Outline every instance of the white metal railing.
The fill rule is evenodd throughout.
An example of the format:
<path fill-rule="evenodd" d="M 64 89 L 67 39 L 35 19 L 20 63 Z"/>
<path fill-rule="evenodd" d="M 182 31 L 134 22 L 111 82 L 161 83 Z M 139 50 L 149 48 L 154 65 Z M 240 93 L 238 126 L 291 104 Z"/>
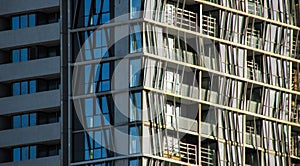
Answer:
<path fill-rule="evenodd" d="M 215 152 L 211 149 L 206 148 L 202 147 L 200 148 L 201 150 L 201 164 L 210 165 L 208 166 L 213 165 L 214 165 L 213 156 Z"/>
<path fill-rule="evenodd" d="M 246 33 L 247 39 L 247 45 L 255 48 L 262 49 L 262 39 L 260 35 L 260 31 L 254 29 L 248 28 L 247 29 Z"/>
<path fill-rule="evenodd" d="M 197 164 L 197 146 L 192 144 L 188 144 L 186 143 L 180 142 L 180 152 L 179 152 L 181 155 L 181 160 L 183 160 L 187 162 L 187 163 L 196 164 Z"/>
<path fill-rule="evenodd" d="M 194 31 L 197 31 L 197 14 L 191 11 L 186 10 L 178 8 L 177 9 L 174 5 L 168 4 L 166 5 L 165 22 L 171 25 L 173 25 L 186 29 Z"/>
<path fill-rule="evenodd" d="M 215 36 L 216 30 L 216 18 L 215 18 L 208 16 L 202 15 L 202 30 L 203 32 L 201 33 L 211 36 Z"/>

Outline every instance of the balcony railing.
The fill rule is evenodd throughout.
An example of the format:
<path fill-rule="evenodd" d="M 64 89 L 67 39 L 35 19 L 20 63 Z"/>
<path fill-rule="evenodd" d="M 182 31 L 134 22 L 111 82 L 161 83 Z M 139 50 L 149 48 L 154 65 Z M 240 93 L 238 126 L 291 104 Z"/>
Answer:
<path fill-rule="evenodd" d="M 216 32 L 216 27 L 217 23 L 216 22 L 216 18 L 215 18 L 208 16 L 202 15 L 202 32 L 203 30 L 202 34 L 203 33 L 210 36 L 215 36 Z"/>
<path fill-rule="evenodd" d="M 198 124 L 197 120 L 192 119 L 184 117 L 172 115 L 166 115 L 167 123 L 167 127 L 170 127 L 178 129 L 183 130 L 194 132 L 198 132 Z"/>
<path fill-rule="evenodd" d="M 175 26 L 189 30 L 195 31 L 199 30 L 197 28 L 197 14 L 191 11 L 186 10 L 178 8 L 175 7 L 175 6 L 168 4 L 166 7 L 165 22 L 171 25 L 175 25 Z"/>

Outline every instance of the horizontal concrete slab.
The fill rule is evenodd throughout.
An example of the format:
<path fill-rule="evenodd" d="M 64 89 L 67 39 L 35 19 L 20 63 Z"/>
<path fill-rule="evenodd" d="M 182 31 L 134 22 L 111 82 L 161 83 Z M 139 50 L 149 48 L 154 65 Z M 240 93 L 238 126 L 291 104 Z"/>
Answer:
<path fill-rule="evenodd" d="M 37 43 L 41 43 L 59 40 L 60 38 L 60 23 L 53 23 L 51 24 L 41 25 L 33 27 L 20 29 L 3 31 L 0 32 L 0 38 L 6 40 L 0 40 L 0 49 L 15 47 L 20 46 L 24 46 L 33 44 Z"/>
<path fill-rule="evenodd" d="M 51 58 L 46 58 L 34 60 L 18 63 L 12 63 L 0 65 L 0 82 L 11 81 L 13 80 L 17 80 L 25 78 L 29 78 L 39 76 L 51 75 L 60 73 L 60 57 L 49 57 Z"/>
<path fill-rule="evenodd" d="M 49 156 L 51 157 L 46 157 L 35 159 L 22 161 L 14 162 L 5 163 L 1 163 L 0 166 L 58 166 L 62 165 L 60 163 L 60 156 Z"/>
<path fill-rule="evenodd" d="M 59 5 L 59 0 L 1 0 L 0 3 L 0 15 L 7 15 L 9 14 L 22 12 L 29 11 L 33 11 L 40 10 L 46 8 L 58 7 Z"/>
<path fill-rule="evenodd" d="M 0 131 L 1 138 L 0 141 L 0 146 L 1 148 L 21 145 L 25 145 L 29 144 L 38 143 L 55 140 L 59 140 L 60 138 L 60 123 L 51 123 L 53 124 L 48 124 L 23 128 L 12 129 Z"/>
<path fill-rule="evenodd" d="M 15 96 L 0 98 L 0 103 L 1 107 L 0 111 L 0 115 L 14 114 L 26 111 L 37 110 L 48 108 L 59 107 L 60 105 L 60 90 L 53 90 L 51 91 L 39 92 L 39 93 L 16 96 Z"/>

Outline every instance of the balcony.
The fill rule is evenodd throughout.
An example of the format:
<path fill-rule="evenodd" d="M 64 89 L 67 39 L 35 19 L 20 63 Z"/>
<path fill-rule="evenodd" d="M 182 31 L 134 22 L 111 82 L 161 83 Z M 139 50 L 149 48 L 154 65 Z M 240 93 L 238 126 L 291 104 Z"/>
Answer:
<path fill-rule="evenodd" d="M 18 63 L 12 63 L 0 65 L 0 82 L 15 80 L 26 78 L 30 78 L 40 76 L 57 74 L 60 73 L 60 57 L 49 57 L 51 58 L 47 58 L 34 60 Z"/>
<path fill-rule="evenodd" d="M 9 30 L 0 32 L 0 38 L 5 39 L 7 40 L 0 40 L 0 49 L 13 47 L 20 46 L 28 45 L 36 43 L 43 43 L 53 41 L 58 41 L 60 38 L 60 23 L 53 23 L 51 24 L 41 25 L 33 27 L 20 29 L 13 30 Z M 44 35 L 39 35 L 42 34 Z"/>
<path fill-rule="evenodd" d="M 23 95 L 17 96 L 13 96 L 1 98 L 0 99 L 1 110 L 0 115 L 13 114 L 14 114 L 27 111 L 38 110 L 48 108 L 59 107 L 60 105 L 60 90 L 53 90 L 49 91 L 39 92 L 38 93 Z"/>
<path fill-rule="evenodd" d="M 194 31 L 198 31 L 198 26 L 197 22 L 198 18 L 196 13 L 186 10 L 178 8 L 177 9 L 174 5 L 168 4 L 167 3 L 165 12 L 166 11 L 165 15 L 164 22 L 170 25 L 172 25 L 189 30 Z"/>
<path fill-rule="evenodd" d="M 0 15 L 6 15 L 14 13 L 18 13 L 21 12 L 34 10 L 48 8 L 59 7 L 59 0 L 38 0 L 40 1 L 32 0 L 21 1 L 19 0 L 11 0 L 7 1 L 0 1 Z"/>
<path fill-rule="evenodd" d="M 178 147 L 178 142 L 177 145 L 173 145 L 172 147 L 166 148 L 164 150 L 164 157 L 167 158 L 172 158 L 170 159 L 181 161 L 192 164 L 197 164 L 198 159 L 196 158 L 198 157 L 197 152 L 197 145 L 191 144 L 186 143 L 179 141 L 179 145 Z M 179 149 L 177 148 L 179 147 Z"/>
<path fill-rule="evenodd" d="M 165 117 L 167 120 L 167 127 L 170 128 L 175 128 L 180 130 L 194 132 L 198 132 L 198 124 L 197 120 L 192 119 L 180 116 L 179 117 L 172 115 L 165 115 Z"/>
<path fill-rule="evenodd" d="M 19 128 L 6 130 L 0 131 L 0 134 L 2 138 L 0 141 L 0 147 L 7 147 L 19 145 L 29 144 L 41 142 L 56 140 L 60 140 L 60 123 L 53 123 L 51 124 L 47 124 L 43 125 L 33 126 L 25 128 Z"/>
<path fill-rule="evenodd" d="M 246 34 L 247 38 L 247 41 L 246 42 L 247 46 L 254 47 L 252 48 L 262 49 L 263 46 L 262 41 L 262 37 L 260 35 L 260 31 L 253 29 L 247 28 Z"/>
<path fill-rule="evenodd" d="M 42 166 L 59 166 L 60 164 L 60 156 L 49 156 L 51 157 L 46 157 L 40 158 L 29 160 L 14 162 L 5 163 L 1 163 L 0 166 L 31 166 L 35 165 Z"/>

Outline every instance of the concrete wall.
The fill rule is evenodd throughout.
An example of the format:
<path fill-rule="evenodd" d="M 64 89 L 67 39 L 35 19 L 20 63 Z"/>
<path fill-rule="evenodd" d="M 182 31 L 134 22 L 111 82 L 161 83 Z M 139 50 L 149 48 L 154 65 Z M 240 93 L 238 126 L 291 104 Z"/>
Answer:
<path fill-rule="evenodd" d="M 13 63 L 0 65 L 0 82 L 2 82 L 10 80 L 16 80 L 26 78 L 30 78 L 40 76 L 56 74 L 60 73 L 60 57 L 49 57 L 51 58 L 46 58 L 34 60 L 23 62 L 17 63 Z"/>
<path fill-rule="evenodd" d="M 5 15 L 9 14 L 22 12 L 26 11 L 30 11 L 40 9 L 47 8 L 58 7 L 59 5 L 59 0 L 20 0 L 1 0 L 0 3 L 0 15 Z"/>
<path fill-rule="evenodd" d="M 59 166 L 60 164 L 60 156 L 49 156 L 51 157 L 46 157 L 30 160 L 28 160 L 17 162 L 4 163 L 0 164 L 0 166 Z"/>
<path fill-rule="evenodd" d="M 33 27 L 14 30 L 9 30 L 0 32 L 0 38 L 6 40 L 0 40 L 0 49 L 13 47 L 22 46 L 38 43 L 43 43 L 51 41 L 58 41 L 60 38 L 60 23 L 53 23 L 51 24 L 42 25 L 34 27 Z"/>
<path fill-rule="evenodd" d="M 60 90 L 51 90 L 53 91 L 38 92 L 40 93 L 31 94 L 16 96 L 1 98 L 0 99 L 1 110 L 0 115 L 13 114 L 20 113 L 26 111 L 38 110 L 48 108 L 59 107 L 60 105 Z"/>
<path fill-rule="evenodd" d="M 30 127 L 13 129 L 0 131 L 1 138 L 0 141 L 0 147 L 7 147 L 21 145 L 36 143 L 49 141 L 54 140 L 59 140 L 60 138 L 60 123 L 51 123 L 53 124 L 49 124 L 34 126 Z"/>

